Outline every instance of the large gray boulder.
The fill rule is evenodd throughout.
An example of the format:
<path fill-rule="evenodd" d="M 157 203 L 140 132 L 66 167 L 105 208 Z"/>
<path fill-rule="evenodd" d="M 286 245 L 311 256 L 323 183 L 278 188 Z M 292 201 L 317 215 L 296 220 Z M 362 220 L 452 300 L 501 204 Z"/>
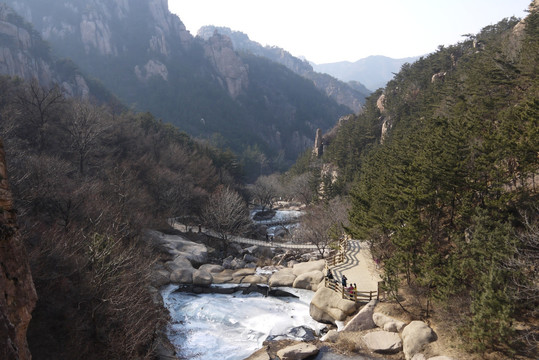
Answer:
<path fill-rule="evenodd" d="M 193 264 L 197 266 L 206 263 L 208 258 L 208 252 L 207 247 L 203 244 L 196 243 L 188 240 L 180 236 L 176 235 L 164 235 L 164 241 L 177 251 L 177 254 L 186 258 Z"/>
<path fill-rule="evenodd" d="M 399 352 L 402 348 L 402 342 L 399 334 L 391 332 L 383 331 L 374 331 L 363 336 L 363 340 L 365 344 L 371 351 L 384 354 L 390 354 Z"/>
<path fill-rule="evenodd" d="M 325 266 L 325 260 L 320 260 L 316 261 L 312 261 L 300 263 L 295 264 L 293 267 L 293 274 L 297 276 L 298 276 L 302 274 L 314 271 L 323 271 L 323 270 Z"/>
<path fill-rule="evenodd" d="M 297 276 L 293 283 L 293 288 L 298 288 L 310 290 L 317 290 L 319 284 L 323 281 L 324 277 L 323 272 L 316 270 L 310 272 L 304 273 Z"/>
<path fill-rule="evenodd" d="M 314 345 L 306 343 L 298 343 L 300 344 L 292 345 L 280 350 L 276 353 L 280 360 L 301 360 L 315 355 L 319 352 L 318 348 Z"/>
<path fill-rule="evenodd" d="M 192 282 L 194 269 L 189 260 L 182 256 L 178 256 L 172 261 L 165 263 L 165 268 L 171 271 L 170 278 L 170 282 L 178 284 L 191 284 Z"/>
<path fill-rule="evenodd" d="M 215 264 L 205 264 L 201 266 L 200 266 L 199 270 L 203 270 L 208 272 L 211 273 L 218 273 L 223 271 L 224 270 L 223 266 Z"/>
<path fill-rule="evenodd" d="M 269 281 L 269 285 L 272 287 L 277 287 L 282 286 L 289 287 L 293 286 L 294 280 L 296 279 L 296 275 L 293 274 L 293 269 L 289 268 L 284 268 L 274 273 L 271 277 Z"/>
<path fill-rule="evenodd" d="M 213 277 L 211 273 L 203 269 L 198 269 L 193 272 L 193 276 L 192 281 L 194 285 L 202 285 L 204 286 L 211 285 L 213 280 Z"/>
<path fill-rule="evenodd" d="M 317 290 L 310 304 L 310 316 L 316 321 L 335 324 L 335 321 L 342 321 L 355 312 L 357 308 L 355 302 L 349 300 L 343 299 L 340 293 L 337 293 L 332 290 L 325 287 L 322 287 Z"/>
<path fill-rule="evenodd" d="M 399 320 L 394 319 L 384 314 L 380 313 L 374 313 L 373 316 L 373 320 L 376 325 L 386 331 L 393 332 L 401 332 L 404 328 L 406 325 L 405 323 Z"/>
<path fill-rule="evenodd" d="M 364 306 L 346 325 L 342 331 L 360 331 L 372 329 L 376 326 L 373 320 L 373 314 L 378 300 L 372 300 Z"/>
<path fill-rule="evenodd" d="M 406 326 L 402 332 L 403 350 L 406 360 L 410 360 L 413 356 L 421 351 L 425 345 L 437 339 L 436 335 L 432 329 L 428 325 L 421 321 L 413 321 Z"/>
<path fill-rule="evenodd" d="M 223 272 L 216 273 L 212 273 L 213 281 L 214 284 L 220 284 L 227 283 L 231 282 L 233 278 L 232 274 L 233 274 L 232 270 L 225 270 L 221 271 Z"/>

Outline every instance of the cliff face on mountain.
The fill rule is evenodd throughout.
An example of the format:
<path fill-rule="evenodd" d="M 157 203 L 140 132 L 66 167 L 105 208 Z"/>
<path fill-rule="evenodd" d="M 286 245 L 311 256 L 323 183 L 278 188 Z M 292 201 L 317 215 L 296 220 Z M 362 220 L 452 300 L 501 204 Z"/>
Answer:
<path fill-rule="evenodd" d="M 44 86 L 51 86 L 53 83 L 60 84 L 66 93 L 72 96 L 83 97 L 88 96 L 89 91 L 89 87 L 85 79 L 79 73 L 72 71 L 68 71 L 62 76 L 59 70 L 62 70 L 62 63 L 56 63 L 53 59 L 48 46 L 39 35 L 20 17 L 12 10 L 4 4 L 0 4 L 0 74 L 19 77 L 28 80 L 35 78 Z"/>
<path fill-rule="evenodd" d="M 37 299 L 28 262 L 26 252 L 20 239 L 10 190 L 8 184 L 4 150 L 2 141 L 0 140 L 0 272 L 0 288 L 2 292 L 0 299 L 0 359 L 31 359 L 26 339 L 26 331 L 31 318 L 31 314 Z"/>
<path fill-rule="evenodd" d="M 58 1 L 46 3 L 40 0 L 6 0 L 7 4 L 24 17 L 50 45 L 57 56 L 71 59 L 84 73 L 99 80 L 126 104 L 139 111 L 148 111 L 194 136 L 218 142 L 219 146 L 229 147 L 239 153 L 248 152 L 255 148 L 268 159 L 284 157 L 285 163 L 290 164 L 306 147 L 311 146 L 316 128 L 329 129 L 340 116 L 350 113 L 350 108 L 339 104 L 319 91 L 312 82 L 306 83 L 290 70 L 282 71 L 279 64 L 259 61 L 238 53 L 229 38 L 219 35 L 209 37 L 205 40 L 191 35 L 178 17 L 169 12 L 166 0 L 74 0 L 67 2 Z M 279 73 L 280 79 L 267 79 L 269 73 Z M 332 95 L 339 93 L 338 86 L 330 86 Z M 358 110 L 360 103 L 352 98 L 352 107 Z M 300 87 L 302 96 L 296 96 Z"/>
<path fill-rule="evenodd" d="M 230 38 L 232 42 L 234 49 L 270 59 L 272 61 L 283 65 L 295 73 L 312 81 L 316 87 L 339 104 L 346 106 L 354 113 L 358 113 L 365 102 L 365 98 L 369 95 L 370 91 L 359 83 L 352 86 L 327 74 L 315 72 L 310 64 L 306 61 L 293 56 L 284 49 L 274 46 L 263 46 L 257 42 L 250 40 L 246 34 L 224 27 L 204 26 L 198 31 L 197 36 L 205 40 L 209 39 L 217 33 Z"/>

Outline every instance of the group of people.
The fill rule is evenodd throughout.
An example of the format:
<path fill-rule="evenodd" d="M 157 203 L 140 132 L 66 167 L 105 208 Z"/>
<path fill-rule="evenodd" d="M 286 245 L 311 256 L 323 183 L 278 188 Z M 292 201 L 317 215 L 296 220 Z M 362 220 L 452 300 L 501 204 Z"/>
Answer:
<path fill-rule="evenodd" d="M 357 293 L 357 286 L 355 283 L 351 284 L 347 287 L 347 279 L 346 275 L 343 274 L 341 279 L 341 283 L 344 290 L 345 288 L 352 296 L 356 291 Z M 329 281 L 335 282 L 334 276 L 333 275 L 330 269 L 328 269 L 327 272 L 326 277 L 327 277 Z"/>

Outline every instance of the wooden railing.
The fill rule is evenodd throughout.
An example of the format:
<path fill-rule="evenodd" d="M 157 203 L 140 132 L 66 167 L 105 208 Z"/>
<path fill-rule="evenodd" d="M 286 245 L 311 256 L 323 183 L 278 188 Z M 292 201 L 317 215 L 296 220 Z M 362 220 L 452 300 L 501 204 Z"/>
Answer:
<path fill-rule="evenodd" d="M 349 288 L 346 288 L 334 280 L 330 280 L 325 276 L 325 286 L 330 289 L 338 293 L 340 293 L 343 299 L 350 300 L 356 302 L 356 303 L 361 302 L 368 302 L 374 299 L 380 300 L 380 291 L 369 291 L 349 290 Z M 379 286 L 380 289 L 380 283 Z"/>
<path fill-rule="evenodd" d="M 336 292 L 341 294 L 342 298 L 356 302 L 368 302 L 375 298 L 379 301 L 382 294 L 385 300 L 385 291 L 383 291 L 383 282 L 379 282 L 377 291 L 366 291 L 350 290 L 344 287 L 335 280 L 331 280 L 325 277 L 325 287 L 326 287 Z M 337 254 L 330 257 L 326 258 L 326 271 L 332 267 L 344 262 L 346 250 L 348 249 L 348 244 L 349 236 L 345 236 L 340 239 L 338 245 L 339 249 Z"/>

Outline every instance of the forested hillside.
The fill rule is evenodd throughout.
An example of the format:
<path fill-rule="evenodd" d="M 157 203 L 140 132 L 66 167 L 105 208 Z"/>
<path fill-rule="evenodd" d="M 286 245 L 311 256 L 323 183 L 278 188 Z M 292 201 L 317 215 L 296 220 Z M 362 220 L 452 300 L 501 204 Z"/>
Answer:
<path fill-rule="evenodd" d="M 537 267 L 539 252 L 538 226 L 539 154 L 539 90 L 538 72 L 539 58 L 539 14 L 533 6 L 530 15 L 523 21 L 507 19 L 485 28 L 477 35 L 468 35 L 464 41 L 454 46 L 444 47 L 412 64 L 406 64 L 385 89 L 372 95 L 368 100 L 363 113 L 340 125 L 334 136 L 327 136 L 324 156 L 309 165 L 326 185 L 317 189 L 327 196 L 330 191 L 351 194 L 353 207 L 350 212 L 351 232 L 354 236 L 371 242 L 373 255 L 382 261 L 387 289 L 394 297 L 405 288 L 408 295 L 416 298 L 422 309 L 418 315 L 444 323 L 476 350 L 497 349 L 512 355 L 514 350 L 521 354 L 536 355 L 539 283 Z M 334 166 L 339 180 L 327 183 L 327 169 Z M 295 169 L 309 169 L 304 160 Z"/>
<path fill-rule="evenodd" d="M 241 57 L 233 48 L 230 39 L 217 34 L 206 41 L 192 36 L 178 17 L 169 12 L 167 0 L 74 0 L 67 2 L 54 1 L 46 3 L 40 0 L 8 0 L 4 1 L 33 26 L 51 48 L 54 55 L 78 66 L 84 74 L 99 80 L 127 106 L 137 111 L 148 111 L 164 121 L 173 124 L 189 134 L 242 155 L 247 171 L 253 171 L 249 180 L 255 179 L 261 172 L 282 171 L 292 164 L 300 153 L 311 145 L 317 128 L 330 129 L 339 117 L 353 111 L 330 98 L 304 79 L 277 63 Z M 267 81 L 266 73 L 278 74 L 277 78 Z"/>
<path fill-rule="evenodd" d="M 221 184 L 233 186 L 238 182 L 237 160 L 229 153 L 223 153 L 198 145 L 185 134 L 170 125 L 165 125 L 147 113 L 122 112 L 84 100 L 66 98 L 57 87 L 47 88 L 34 81 L 29 83 L 5 77 L 0 77 L 0 137 L 5 145 L 9 177 L 18 214 L 21 236 L 27 246 L 38 299 L 28 331 L 28 342 L 34 359 L 61 359 L 150 358 L 159 339 L 158 333 L 165 320 L 165 313 L 148 288 L 150 268 L 159 255 L 141 239 L 143 229 L 162 227 L 170 217 L 199 214 L 210 194 Z"/>

